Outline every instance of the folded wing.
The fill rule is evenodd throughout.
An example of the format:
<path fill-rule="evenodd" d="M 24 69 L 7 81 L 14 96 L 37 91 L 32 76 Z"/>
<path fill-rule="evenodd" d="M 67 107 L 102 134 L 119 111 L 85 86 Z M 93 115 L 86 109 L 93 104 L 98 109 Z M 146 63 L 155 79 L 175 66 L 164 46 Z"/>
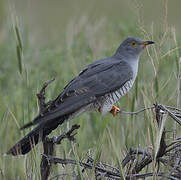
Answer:
<path fill-rule="evenodd" d="M 103 60 L 103 62 L 99 61 L 99 63 L 95 63 L 88 66 L 88 68 L 83 71 L 75 78 L 65 87 L 63 92 L 56 98 L 52 104 L 42 116 L 38 116 L 31 124 L 44 123 L 51 122 L 52 120 L 75 112 L 81 108 L 91 103 L 96 101 L 99 97 L 103 96 L 108 93 L 115 91 L 125 84 L 128 81 L 132 78 L 132 71 L 129 65 L 125 61 L 115 60 L 108 58 L 107 61 Z"/>

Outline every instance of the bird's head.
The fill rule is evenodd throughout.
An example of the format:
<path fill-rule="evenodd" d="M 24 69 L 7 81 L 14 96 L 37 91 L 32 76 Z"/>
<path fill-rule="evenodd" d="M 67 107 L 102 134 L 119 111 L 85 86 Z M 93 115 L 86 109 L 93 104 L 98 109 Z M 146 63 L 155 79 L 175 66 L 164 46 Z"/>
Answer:
<path fill-rule="evenodd" d="M 117 51 L 119 54 L 123 54 L 129 56 L 139 56 L 143 49 L 147 46 L 154 43 L 153 41 L 145 41 L 139 38 L 132 37 L 128 37 L 128 38 L 124 40 L 120 46 Z"/>

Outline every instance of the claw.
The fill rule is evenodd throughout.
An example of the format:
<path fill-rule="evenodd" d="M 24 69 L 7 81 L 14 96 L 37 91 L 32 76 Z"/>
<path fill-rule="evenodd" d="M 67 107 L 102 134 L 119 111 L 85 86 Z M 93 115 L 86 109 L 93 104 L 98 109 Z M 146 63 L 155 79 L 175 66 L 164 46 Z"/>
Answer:
<path fill-rule="evenodd" d="M 117 107 L 113 105 L 111 111 L 109 111 L 113 114 L 114 118 L 116 116 L 119 111 L 120 113 L 120 108 Z"/>

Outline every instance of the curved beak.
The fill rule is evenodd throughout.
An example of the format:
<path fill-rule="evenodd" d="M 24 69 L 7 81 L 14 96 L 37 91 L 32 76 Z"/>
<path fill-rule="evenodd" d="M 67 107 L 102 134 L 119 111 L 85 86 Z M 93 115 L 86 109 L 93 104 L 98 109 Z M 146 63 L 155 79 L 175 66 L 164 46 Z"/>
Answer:
<path fill-rule="evenodd" d="M 152 44 L 154 44 L 154 42 L 152 41 L 145 41 L 141 44 L 145 46 Z"/>

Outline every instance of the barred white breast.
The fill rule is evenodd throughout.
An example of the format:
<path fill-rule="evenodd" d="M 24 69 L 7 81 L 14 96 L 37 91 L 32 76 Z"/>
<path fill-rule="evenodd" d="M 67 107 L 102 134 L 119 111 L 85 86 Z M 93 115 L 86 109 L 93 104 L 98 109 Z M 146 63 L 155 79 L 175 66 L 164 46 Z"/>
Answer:
<path fill-rule="evenodd" d="M 129 81 L 128 81 L 118 90 L 114 92 L 110 93 L 106 95 L 105 96 L 104 102 L 102 103 L 100 111 L 103 115 L 112 109 L 112 107 L 114 104 L 115 103 L 130 90 L 133 85 L 134 81 L 133 79 Z"/>

